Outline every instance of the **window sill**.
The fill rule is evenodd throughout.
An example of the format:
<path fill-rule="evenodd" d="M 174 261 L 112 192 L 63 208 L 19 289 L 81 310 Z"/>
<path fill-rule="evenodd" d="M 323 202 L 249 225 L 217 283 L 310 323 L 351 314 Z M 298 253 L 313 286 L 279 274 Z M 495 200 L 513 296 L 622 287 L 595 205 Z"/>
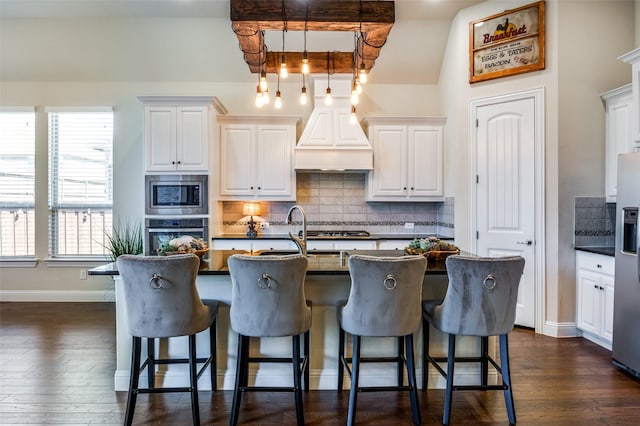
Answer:
<path fill-rule="evenodd" d="M 84 268 L 100 266 L 111 261 L 106 258 L 101 259 L 91 258 L 51 258 L 49 259 L 45 259 L 44 261 L 47 267 L 82 267 Z"/>
<path fill-rule="evenodd" d="M 4 258 L 0 258 L 0 267 L 5 268 L 34 268 L 37 266 L 38 260 L 33 257 L 8 257 Z"/>

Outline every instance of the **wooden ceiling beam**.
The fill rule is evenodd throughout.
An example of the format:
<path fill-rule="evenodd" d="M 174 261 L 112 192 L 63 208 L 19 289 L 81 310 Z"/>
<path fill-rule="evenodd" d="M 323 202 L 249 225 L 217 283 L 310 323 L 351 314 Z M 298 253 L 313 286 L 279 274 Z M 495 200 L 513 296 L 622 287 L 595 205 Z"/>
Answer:
<path fill-rule="evenodd" d="M 252 73 L 261 72 L 261 65 L 264 60 L 263 43 L 261 36 L 262 31 L 282 31 L 285 27 L 284 16 L 287 31 L 305 31 L 305 25 L 308 31 L 361 31 L 367 43 L 361 43 L 359 63 L 364 63 L 367 72 L 371 70 L 386 40 L 395 20 L 395 6 L 393 1 L 378 1 L 310 0 L 306 3 L 294 0 L 257 0 L 230 0 L 232 27 L 238 38 L 241 49 Z M 353 52 L 332 52 L 331 73 L 351 73 L 353 69 Z M 318 69 L 327 72 L 326 52 L 307 52 L 312 71 Z M 295 73 L 300 71 L 302 52 L 286 52 L 287 64 L 290 72 Z M 267 52 L 267 73 L 275 72 L 281 53 Z"/>

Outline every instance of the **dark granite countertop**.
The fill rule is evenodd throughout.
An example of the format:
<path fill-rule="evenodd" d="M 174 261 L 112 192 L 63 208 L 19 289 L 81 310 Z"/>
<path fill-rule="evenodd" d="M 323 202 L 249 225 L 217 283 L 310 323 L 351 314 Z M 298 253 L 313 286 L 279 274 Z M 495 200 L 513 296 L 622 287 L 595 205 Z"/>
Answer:
<path fill-rule="evenodd" d="M 437 234 L 425 234 L 421 233 L 415 234 L 397 234 L 391 233 L 387 234 L 373 233 L 368 237 L 333 237 L 329 238 L 323 237 L 307 237 L 308 240 L 380 240 L 412 240 L 415 238 L 426 238 L 434 236 L 442 240 L 453 240 L 453 237 L 449 237 Z M 288 240 L 290 239 L 288 234 L 260 234 L 254 239 L 248 239 L 244 233 L 227 233 L 225 234 L 218 234 L 211 237 L 212 240 L 246 239 L 249 240 Z"/>
<path fill-rule="evenodd" d="M 349 272 L 347 260 L 348 256 L 348 251 L 340 252 L 336 251 L 330 252 L 315 252 L 308 255 L 309 263 L 307 271 L 307 275 L 348 275 Z M 201 262 L 201 267 L 198 275 L 229 275 L 227 264 L 227 259 L 234 254 L 247 254 L 247 252 L 235 250 L 211 250 L 206 254 Z M 118 273 L 115 262 L 93 268 L 88 271 L 88 275 L 118 275 Z M 402 256 L 404 252 L 397 250 L 358 250 L 357 254 L 365 255 L 397 257 Z M 426 274 L 431 274 L 442 275 L 447 273 L 443 261 L 436 264 L 429 263 L 427 269 Z M 295 252 L 276 251 L 278 252 L 268 252 L 275 254 L 294 254 Z M 255 256 L 262 253 L 254 252 Z M 460 253 L 462 254 L 469 255 L 469 253 Z"/>
<path fill-rule="evenodd" d="M 615 257 L 615 247 L 610 246 L 596 247 L 580 246 L 576 246 L 575 249 L 578 250 L 592 253 Z"/>

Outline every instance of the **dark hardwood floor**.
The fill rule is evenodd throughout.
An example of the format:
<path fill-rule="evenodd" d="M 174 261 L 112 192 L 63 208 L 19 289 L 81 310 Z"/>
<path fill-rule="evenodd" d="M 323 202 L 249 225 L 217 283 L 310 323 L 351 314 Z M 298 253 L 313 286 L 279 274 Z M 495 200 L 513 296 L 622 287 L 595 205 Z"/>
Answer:
<path fill-rule="evenodd" d="M 113 392 L 113 374 L 115 367 L 114 305 L 110 303 L 0 303 L 0 425 L 37 424 L 121 424 L 127 392 Z M 535 334 L 528 330 L 516 329 L 510 336 L 511 362 L 518 423 L 524 425 L 640 425 L 640 383 L 612 366 L 609 352 L 581 338 L 556 339 Z M 508 425 L 502 392 L 459 392 L 454 394 L 452 425 Z M 410 406 L 407 393 L 361 393 L 357 413 L 358 425 L 411 425 Z M 239 423 L 246 425 L 291 425 L 296 423 L 292 394 L 250 394 L 245 397 Z M 191 421 L 188 394 L 140 395 L 134 420 L 135 424 L 188 425 Z M 305 415 L 307 425 L 345 425 L 349 392 L 312 391 L 305 395 Z M 199 393 L 202 424 L 227 425 L 232 396 L 230 391 Z M 424 425 L 440 425 L 443 406 L 443 390 L 430 390 L 419 393 Z"/>

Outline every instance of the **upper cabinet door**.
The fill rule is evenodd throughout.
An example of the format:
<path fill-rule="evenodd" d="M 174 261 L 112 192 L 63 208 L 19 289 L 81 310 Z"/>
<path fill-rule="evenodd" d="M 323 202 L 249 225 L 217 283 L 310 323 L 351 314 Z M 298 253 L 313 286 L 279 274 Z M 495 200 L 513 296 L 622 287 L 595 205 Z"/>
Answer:
<path fill-rule="evenodd" d="M 191 106 L 187 107 L 177 107 L 176 157 L 178 162 L 178 169 L 186 171 L 201 171 L 208 170 L 208 107 L 204 106 Z"/>
<path fill-rule="evenodd" d="M 226 124 L 221 127 L 221 134 L 220 145 L 221 149 L 220 162 L 220 196 L 238 196 L 253 197 L 255 193 L 255 158 L 254 154 L 255 138 L 255 126 L 243 124 Z"/>
<path fill-rule="evenodd" d="M 257 150 L 256 154 L 257 190 L 257 196 L 261 198 L 266 197 L 288 197 L 295 192 L 295 171 L 293 167 L 293 151 L 295 144 L 295 135 L 291 126 L 277 125 L 258 125 L 257 130 Z"/>
<path fill-rule="evenodd" d="M 405 126 L 392 126 L 382 125 L 374 127 L 373 132 L 374 170 L 369 173 L 368 184 L 368 198 L 373 201 L 379 198 L 396 197 L 406 197 L 408 193 L 407 174 L 407 130 Z"/>
<path fill-rule="evenodd" d="M 147 107 L 145 110 L 145 131 L 146 171 L 172 171 L 176 170 L 176 157 L 175 153 L 176 139 L 176 109 L 173 107 Z"/>
<path fill-rule="evenodd" d="M 615 89 L 611 90 L 601 95 L 605 108 L 606 143 L 605 162 L 605 194 L 607 202 L 616 202 L 617 194 L 617 163 L 618 155 L 624 153 L 633 152 L 634 147 L 633 134 L 633 101 L 631 84 Z"/>
<path fill-rule="evenodd" d="M 412 163 L 408 170 L 410 174 L 409 180 L 410 197 L 434 197 L 443 196 L 444 192 L 443 149 L 444 151 L 443 138 L 443 126 L 409 126 L 408 131 L 408 161 Z"/>

